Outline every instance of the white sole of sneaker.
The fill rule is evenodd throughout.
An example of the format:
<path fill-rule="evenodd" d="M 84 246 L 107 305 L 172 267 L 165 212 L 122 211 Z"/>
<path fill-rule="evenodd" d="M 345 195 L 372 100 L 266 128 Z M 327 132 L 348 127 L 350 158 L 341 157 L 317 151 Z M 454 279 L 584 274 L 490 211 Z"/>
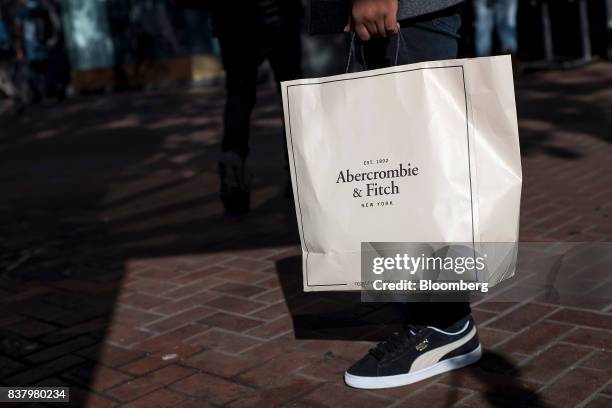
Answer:
<path fill-rule="evenodd" d="M 475 349 L 469 353 L 441 361 L 424 369 L 411 373 L 390 376 L 372 377 L 368 377 L 356 376 L 345 372 L 345 380 L 346 384 L 352 387 L 362 389 L 380 389 L 397 387 L 410 384 L 421 381 L 439 374 L 461 368 L 475 363 L 480 360 L 482 353 L 481 344 Z"/>

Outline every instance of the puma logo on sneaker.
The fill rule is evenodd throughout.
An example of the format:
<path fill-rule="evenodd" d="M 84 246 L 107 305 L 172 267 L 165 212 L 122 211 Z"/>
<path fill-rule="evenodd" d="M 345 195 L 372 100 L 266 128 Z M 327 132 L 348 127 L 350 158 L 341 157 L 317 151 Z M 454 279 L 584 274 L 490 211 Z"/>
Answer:
<path fill-rule="evenodd" d="M 429 343 L 428 339 L 425 339 L 425 340 L 421 342 L 415 347 L 417 351 L 422 351 L 426 349 L 428 347 Z"/>
<path fill-rule="evenodd" d="M 443 330 L 430 326 L 409 326 L 404 330 L 394 333 L 385 342 L 380 343 L 346 371 L 345 376 L 345 383 L 352 387 L 364 389 L 375 389 L 396 387 L 420 381 L 442 373 L 457 369 L 477 362 L 481 357 L 482 353 L 476 327 L 470 316 L 462 328 L 453 332 Z"/>

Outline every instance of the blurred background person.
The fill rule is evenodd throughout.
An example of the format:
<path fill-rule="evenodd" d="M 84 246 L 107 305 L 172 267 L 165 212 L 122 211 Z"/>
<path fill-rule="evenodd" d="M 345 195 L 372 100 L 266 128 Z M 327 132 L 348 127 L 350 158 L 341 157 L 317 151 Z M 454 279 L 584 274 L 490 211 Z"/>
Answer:
<path fill-rule="evenodd" d="M 25 62 L 27 70 L 27 81 L 31 95 L 31 102 L 39 102 L 47 94 L 46 80 L 50 48 L 57 30 L 53 23 L 47 4 L 41 0 L 19 0 L 15 15 L 15 24 L 17 59 Z"/>
<path fill-rule="evenodd" d="M 15 58 L 15 53 L 13 41 L 13 36 L 11 33 L 11 20 L 9 10 L 3 3 L 0 6 L 0 91 L 7 97 L 12 99 L 13 104 L 12 108 L 15 113 L 21 113 L 23 109 L 23 104 L 19 88 L 16 86 L 15 81 L 17 70 Z"/>
<path fill-rule="evenodd" d="M 131 47 L 134 52 L 136 65 L 138 71 L 136 76 L 144 76 L 149 68 L 149 64 L 164 50 L 168 52 L 176 54 L 181 52 L 181 46 L 177 38 L 169 17 L 165 2 L 156 0 L 142 0 L 132 4 L 129 17 L 129 27 L 131 43 Z"/>
<path fill-rule="evenodd" d="M 518 47 L 517 40 L 517 20 L 518 0 L 474 0 L 475 26 L 475 49 L 477 57 L 492 55 L 493 33 L 495 28 L 500 44 L 502 54 L 510 54 L 515 55 Z"/>
<path fill-rule="evenodd" d="M 226 102 L 224 112 L 224 133 L 221 147 L 222 157 L 218 164 L 218 169 L 220 180 L 220 198 L 228 215 L 242 215 L 248 213 L 250 209 L 251 176 L 246 167 L 246 162 L 249 151 L 250 118 L 256 101 L 256 90 L 259 66 L 265 61 L 269 62 L 277 83 L 302 77 L 301 56 L 300 22 L 303 12 L 301 0 L 257 0 L 232 2 L 185 0 L 177 0 L 178 3 L 191 8 L 208 8 L 211 13 L 213 33 L 219 40 L 222 61 L 225 72 Z"/>
<path fill-rule="evenodd" d="M 44 3 L 48 11 L 51 24 L 52 24 L 52 36 L 47 40 L 48 52 L 48 65 L 46 75 L 46 90 L 49 96 L 55 97 L 60 101 L 65 100 L 67 89 L 70 83 L 70 62 L 66 48 L 65 35 L 63 29 L 61 17 L 62 13 L 61 4 L 61 0 L 45 0 Z"/>

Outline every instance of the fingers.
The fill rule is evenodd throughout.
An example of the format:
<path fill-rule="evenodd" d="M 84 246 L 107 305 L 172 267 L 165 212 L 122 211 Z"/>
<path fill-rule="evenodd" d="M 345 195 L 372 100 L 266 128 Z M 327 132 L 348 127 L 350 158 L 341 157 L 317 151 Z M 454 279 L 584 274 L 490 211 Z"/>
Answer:
<path fill-rule="evenodd" d="M 374 22 L 366 22 L 357 24 L 353 23 L 345 27 L 344 31 L 349 32 L 355 31 L 361 40 L 364 41 L 370 40 L 371 38 L 375 38 L 391 36 L 397 34 L 399 30 L 399 23 L 395 22 L 395 24 L 388 26 L 391 28 L 387 28 L 385 20 L 378 20 Z"/>
<path fill-rule="evenodd" d="M 354 29 L 360 40 L 365 41 L 369 41 L 372 37 L 369 31 L 365 25 L 363 24 L 357 24 L 354 28 Z"/>
<path fill-rule="evenodd" d="M 352 0 L 352 10 L 349 22 L 345 27 L 345 31 L 355 31 L 363 42 L 372 38 L 381 37 L 386 37 L 397 33 L 399 29 L 397 21 L 398 0 Z"/>
<path fill-rule="evenodd" d="M 364 41 L 368 41 L 372 36 L 367 26 L 363 23 L 356 24 L 352 16 L 349 16 L 348 21 L 344 28 L 344 32 L 355 32 L 358 36 L 360 40 Z"/>
<path fill-rule="evenodd" d="M 384 19 L 380 18 L 382 19 L 377 19 L 375 22 L 376 29 L 377 31 L 376 36 L 381 37 L 387 37 L 387 32 L 385 28 L 385 19 Z"/>
<path fill-rule="evenodd" d="M 355 22 L 355 20 L 351 18 L 351 23 L 352 27 L 348 25 L 345 29 L 348 27 L 350 32 L 354 30 L 362 41 L 366 41 L 372 39 L 370 38 L 386 37 L 386 31 L 384 23 L 384 19 L 363 19 L 359 22 Z"/>
<path fill-rule="evenodd" d="M 378 29 L 377 28 L 376 21 L 374 20 L 367 20 L 363 23 L 368 31 L 369 35 L 374 38 L 379 37 Z"/>
<path fill-rule="evenodd" d="M 354 25 L 353 20 L 351 15 L 349 15 L 347 23 L 344 28 L 344 32 L 352 32 L 354 29 Z"/>
<path fill-rule="evenodd" d="M 384 23 L 385 32 L 387 36 L 393 35 L 398 33 L 400 28 L 395 15 L 393 14 L 389 14 L 385 16 Z"/>

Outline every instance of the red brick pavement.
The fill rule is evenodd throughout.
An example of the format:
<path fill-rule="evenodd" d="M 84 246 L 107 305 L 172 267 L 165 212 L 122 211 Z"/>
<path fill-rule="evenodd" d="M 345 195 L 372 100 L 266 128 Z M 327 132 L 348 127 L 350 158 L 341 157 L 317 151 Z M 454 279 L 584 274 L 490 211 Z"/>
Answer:
<path fill-rule="evenodd" d="M 0 200 L 0 382 L 4 385 L 66 385 L 72 387 L 72 406 L 193 407 L 433 406 L 485 407 L 489 406 L 612 407 L 612 284 L 610 271 L 596 265 L 570 278 L 568 285 L 597 295 L 589 299 L 542 300 L 523 280 L 512 291 L 530 294 L 511 301 L 479 300 L 474 311 L 486 353 L 478 365 L 407 387 L 377 391 L 360 391 L 344 387 L 341 373 L 394 325 L 394 317 L 387 308 L 357 304 L 349 294 L 302 294 L 295 223 L 290 204 L 282 198 L 282 130 L 274 87 L 263 88 L 254 121 L 252 163 L 257 175 L 253 214 L 243 219 L 224 219 L 216 197 L 214 167 L 223 98 L 220 88 L 76 98 L 60 106 L 36 106 L 21 119 L 1 118 L 0 173 L 3 194 Z M 522 77 L 517 85 L 524 175 L 521 235 L 523 241 L 609 241 L 612 236 L 612 106 L 612 67 L 603 63 L 571 71 L 534 74 Z"/>

